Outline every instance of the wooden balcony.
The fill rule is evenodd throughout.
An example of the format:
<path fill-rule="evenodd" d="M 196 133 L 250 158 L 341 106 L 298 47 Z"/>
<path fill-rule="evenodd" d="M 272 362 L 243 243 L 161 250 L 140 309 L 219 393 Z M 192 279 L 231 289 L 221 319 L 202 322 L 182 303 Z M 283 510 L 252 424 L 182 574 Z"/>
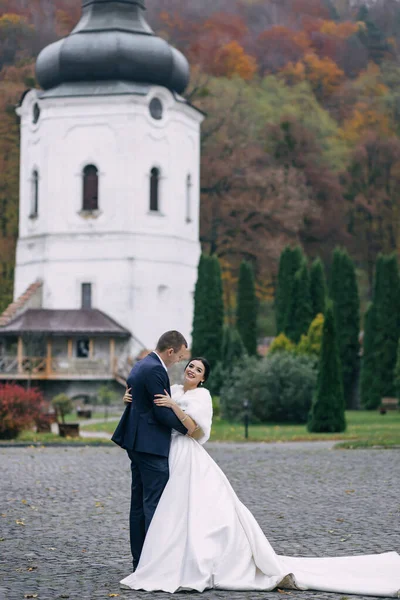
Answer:
<path fill-rule="evenodd" d="M 106 360 L 90 358 L 70 358 L 66 357 L 54 358 L 50 356 L 46 357 L 28 357 L 23 355 L 19 357 L 11 356 L 6 356 L 0 357 L 0 380 L 109 380 L 117 377 L 116 359 Z"/>

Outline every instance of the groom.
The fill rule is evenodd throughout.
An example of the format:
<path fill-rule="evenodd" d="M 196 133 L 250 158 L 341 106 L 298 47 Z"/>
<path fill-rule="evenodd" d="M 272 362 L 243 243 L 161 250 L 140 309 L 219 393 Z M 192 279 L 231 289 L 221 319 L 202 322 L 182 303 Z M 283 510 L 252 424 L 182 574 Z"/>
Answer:
<path fill-rule="evenodd" d="M 170 394 L 170 385 L 167 368 L 184 359 L 187 343 L 183 335 L 176 331 L 170 331 L 163 334 L 157 344 L 156 351 L 151 353 L 144 359 L 135 364 L 127 380 L 127 385 L 133 396 L 133 402 L 127 405 L 112 439 L 116 444 L 127 450 L 131 463 L 132 480 L 130 518 L 130 540 L 134 572 L 137 567 L 147 531 L 169 477 L 168 459 L 171 439 L 171 430 L 174 429 L 185 435 L 188 430 L 170 408 L 160 407 L 154 404 L 155 394 Z"/>

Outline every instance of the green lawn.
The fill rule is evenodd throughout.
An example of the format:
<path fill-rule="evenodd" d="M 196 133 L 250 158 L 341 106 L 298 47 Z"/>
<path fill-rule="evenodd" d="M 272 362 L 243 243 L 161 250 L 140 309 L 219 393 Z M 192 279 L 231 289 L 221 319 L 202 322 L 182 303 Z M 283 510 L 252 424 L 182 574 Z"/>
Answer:
<path fill-rule="evenodd" d="M 381 415 L 376 411 L 347 411 L 346 415 L 348 426 L 346 432 L 338 434 L 311 434 L 307 432 L 306 426 L 298 425 L 254 425 L 249 427 L 249 441 L 275 442 L 294 441 L 332 440 L 348 440 L 352 442 L 357 442 L 358 447 L 377 445 L 386 446 L 400 445 L 400 412 L 389 412 L 385 415 Z M 242 424 L 229 423 L 217 418 L 213 422 L 211 441 L 232 441 L 237 442 L 244 441 L 244 428 Z M 84 426 L 85 430 L 94 431 L 113 432 L 119 421 L 111 421 L 97 425 Z M 357 445 L 349 443 L 349 447 Z"/>

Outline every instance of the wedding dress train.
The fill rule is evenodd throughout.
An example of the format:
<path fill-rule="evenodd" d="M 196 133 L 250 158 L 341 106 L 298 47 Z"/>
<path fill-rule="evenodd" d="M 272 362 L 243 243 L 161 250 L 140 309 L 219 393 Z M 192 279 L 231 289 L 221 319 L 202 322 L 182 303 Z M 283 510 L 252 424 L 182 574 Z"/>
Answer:
<path fill-rule="evenodd" d="M 395 552 L 373 555 L 333 558 L 296 558 L 277 555 L 250 511 L 240 502 L 225 475 L 202 446 L 209 437 L 212 417 L 211 399 L 207 390 L 199 389 L 183 394 L 182 386 L 173 386 L 173 397 L 201 428 L 203 436 L 198 441 L 174 432 L 171 443 L 170 458 L 170 477 L 149 528 L 137 570 L 121 581 L 121 587 L 136 590 L 176 592 L 186 590 L 203 591 L 207 589 L 270 591 L 278 587 L 288 589 L 328 591 L 340 593 L 389 597 L 400 597 L 400 556 Z"/>

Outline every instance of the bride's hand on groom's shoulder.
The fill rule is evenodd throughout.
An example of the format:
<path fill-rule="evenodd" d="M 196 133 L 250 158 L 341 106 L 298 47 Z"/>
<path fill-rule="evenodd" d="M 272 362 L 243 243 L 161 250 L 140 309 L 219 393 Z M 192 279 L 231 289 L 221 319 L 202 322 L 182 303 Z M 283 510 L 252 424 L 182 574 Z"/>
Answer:
<path fill-rule="evenodd" d="M 123 400 L 125 404 L 129 404 L 132 403 L 132 399 L 131 388 L 127 388 L 125 393 L 123 397 Z"/>
<path fill-rule="evenodd" d="M 171 408 L 175 406 L 176 402 L 172 399 L 166 390 L 164 390 L 165 394 L 156 394 L 154 398 L 154 403 L 158 406 Z"/>

